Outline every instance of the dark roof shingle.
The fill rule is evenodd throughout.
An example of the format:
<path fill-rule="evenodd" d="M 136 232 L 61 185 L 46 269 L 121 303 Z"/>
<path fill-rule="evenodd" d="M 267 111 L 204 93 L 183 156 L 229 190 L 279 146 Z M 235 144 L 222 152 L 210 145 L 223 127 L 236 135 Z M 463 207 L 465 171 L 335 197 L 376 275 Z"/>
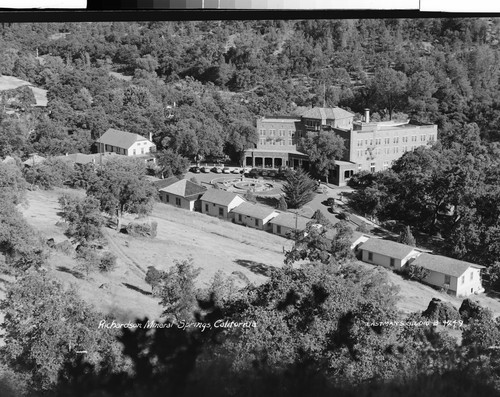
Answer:
<path fill-rule="evenodd" d="M 295 230 L 297 224 L 297 230 L 305 230 L 307 225 L 310 221 L 312 220 L 303 216 L 297 216 L 293 213 L 287 212 L 282 212 L 276 217 L 271 220 L 270 223 L 289 228 Z"/>
<path fill-rule="evenodd" d="M 456 277 L 460 277 L 469 267 L 481 268 L 485 267 L 479 265 L 451 258 L 438 255 L 434 255 L 426 253 L 421 253 L 411 264 L 422 267 L 429 270 Z"/>
<path fill-rule="evenodd" d="M 413 251 L 418 250 L 414 247 L 399 243 L 388 240 L 381 239 L 375 238 L 371 238 L 362 244 L 359 248 L 360 249 L 397 259 L 403 259 Z"/>
<path fill-rule="evenodd" d="M 330 108 L 315 107 L 302 114 L 303 119 L 304 118 L 319 119 L 323 120 L 330 119 L 338 119 L 349 118 L 355 116 L 352 113 L 338 107 Z"/>
<path fill-rule="evenodd" d="M 234 193 L 219 189 L 209 189 L 201 198 L 202 201 L 206 201 L 215 204 L 224 206 L 228 206 L 234 199 L 241 196 Z"/>
<path fill-rule="evenodd" d="M 263 220 L 274 213 L 278 214 L 275 209 L 270 207 L 258 204 L 248 203 L 250 202 L 245 202 L 232 209 L 233 213 L 239 214 Z"/>
<path fill-rule="evenodd" d="M 186 198 L 190 198 L 192 196 L 200 195 L 206 191 L 206 188 L 198 185 L 186 179 L 182 179 L 166 187 L 159 189 L 161 191 Z"/>
<path fill-rule="evenodd" d="M 142 136 L 137 134 L 110 128 L 96 141 L 99 143 L 118 147 L 126 149 L 130 148 L 135 142 L 139 141 L 143 141 L 148 140 Z"/>

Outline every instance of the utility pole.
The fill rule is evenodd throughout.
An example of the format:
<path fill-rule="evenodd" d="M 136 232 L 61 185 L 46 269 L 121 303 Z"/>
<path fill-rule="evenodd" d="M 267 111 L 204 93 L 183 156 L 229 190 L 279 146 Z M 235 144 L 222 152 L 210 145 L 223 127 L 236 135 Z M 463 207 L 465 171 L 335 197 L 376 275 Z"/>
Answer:
<path fill-rule="evenodd" d="M 326 105 L 326 86 L 324 82 L 323 84 L 323 107 L 327 106 Z"/>

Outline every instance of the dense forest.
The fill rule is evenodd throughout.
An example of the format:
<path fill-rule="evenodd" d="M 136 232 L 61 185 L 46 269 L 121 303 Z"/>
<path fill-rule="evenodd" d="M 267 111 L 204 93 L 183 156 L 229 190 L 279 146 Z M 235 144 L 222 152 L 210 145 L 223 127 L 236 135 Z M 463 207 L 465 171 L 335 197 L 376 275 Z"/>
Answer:
<path fill-rule="evenodd" d="M 24 160 L 32 152 L 47 157 L 95 150 L 92 143 L 110 126 L 154 138 L 163 177 L 196 159 L 229 157 L 237 163 L 245 149 L 256 143 L 255 118 L 266 115 L 297 115 L 310 106 L 339 106 L 360 115 L 368 107 L 374 120 L 405 118 L 438 125 L 438 141 L 434 146 L 407 153 L 387 171 L 353 178 L 352 208 L 383 221 L 395 220 L 441 240 L 444 253 L 492 266 L 492 280 L 500 282 L 500 206 L 500 68 L 499 60 L 500 20 L 484 18 L 442 19 L 151 22 L 3 24 L 0 29 L 0 74 L 20 78 L 48 91 L 48 108 L 33 107 L 34 99 L 29 90 L 2 94 L 0 113 L 0 156 Z M 16 206 L 24 201 L 29 184 L 48 188 L 66 183 L 88 192 L 86 200 L 62 201 L 69 234 L 77 241 L 102 238 L 102 212 L 119 213 L 118 206 L 137 214 L 150 212 L 154 192 L 144 181 L 145 170 L 135 164 L 106 166 L 97 173 L 83 167 L 72 169 L 52 158 L 43 166 L 21 171 L 18 163 L 0 164 L 0 268 L 15 278 L 1 304 L 5 345 L 0 348 L 0 396 L 158 396 L 162 395 L 253 396 L 337 395 L 342 396 L 500 396 L 500 323 L 489 310 L 465 300 L 459 311 L 441 302 L 403 318 L 396 308 L 398 293 L 383 271 L 359 269 L 348 255 L 340 255 L 348 228 L 339 225 L 330 243 L 310 232 L 307 243 L 313 251 L 284 253 L 285 267 L 271 271 L 267 283 L 238 290 L 229 279 L 218 273 L 207 288 L 196 288 L 197 266 L 188 260 L 176 262 L 168 272 L 149 271 L 146 278 L 164 311 L 163 329 L 147 329 L 145 320 L 137 320 L 135 329 L 96 328 L 104 318 L 109 325 L 114 321 L 83 302 L 75 289 L 67 290 L 44 271 L 44 263 L 51 260 L 45 241 L 30 227 Z M 431 323 L 437 320 L 463 324 L 460 341 Z M 124 204 L 104 191 L 128 195 Z M 103 255 L 98 265 L 105 268 L 114 261 Z M 290 265 L 297 257 L 309 263 L 300 267 Z M 94 260 L 89 250 L 81 253 L 84 261 Z M 241 326 L 217 327 L 222 321 L 233 322 Z"/>

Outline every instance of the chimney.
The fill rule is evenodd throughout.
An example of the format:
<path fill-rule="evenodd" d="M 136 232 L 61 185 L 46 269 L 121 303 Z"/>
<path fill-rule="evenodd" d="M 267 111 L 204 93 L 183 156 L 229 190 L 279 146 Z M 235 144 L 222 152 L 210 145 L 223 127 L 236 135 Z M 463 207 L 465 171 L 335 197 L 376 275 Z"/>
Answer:
<path fill-rule="evenodd" d="M 370 121 L 370 111 L 367 107 L 365 110 L 364 108 L 364 121 L 365 123 L 369 123 Z"/>
<path fill-rule="evenodd" d="M 152 132 L 149 132 L 149 139 L 152 143 L 153 137 L 153 136 Z"/>

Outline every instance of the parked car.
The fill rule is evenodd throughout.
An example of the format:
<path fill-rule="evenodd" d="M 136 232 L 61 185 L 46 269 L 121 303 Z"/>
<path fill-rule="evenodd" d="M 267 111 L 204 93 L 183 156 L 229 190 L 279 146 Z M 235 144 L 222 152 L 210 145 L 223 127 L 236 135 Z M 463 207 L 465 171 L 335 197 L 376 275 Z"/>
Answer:
<path fill-rule="evenodd" d="M 189 170 L 190 172 L 195 173 L 199 173 L 201 172 L 199 167 L 195 166 L 196 167 L 191 167 Z"/>
<path fill-rule="evenodd" d="M 212 168 L 211 171 L 215 173 L 221 173 L 223 172 L 223 168 L 222 167 L 218 167 L 216 166 Z"/>
<path fill-rule="evenodd" d="M 256 169 L 252 169 L 248 172 L 248 176 L 249 176 L 253 178 L 259 177 L 258 176 L 258 170 Z"/>
<path fill-rule="evenodd" d="M 251 172 L 253 170 L 249 167 L 245 167 L 242 169 L 242 173 L 245 174 L 247 174 Z"/>
<path fill-rule="evenodd" d="M 239 174 L 241 170 L 240 168 L 236 167 L 237 168 L 233 168 L 233 170 L 231 172 L 234 174 Z"/>
<path fill-rule="evenodd" d="M 224 167 L 222 171 L 224 174 L 229 174 L 231 172 L 230 168 L 226 167 Z"/>
<path fill-rule="evenodd" d="M 200 170 L 202 173 L 206 173 L 210 172 L 210 169 L 209 168 L 205 166 L 206 167 L 201 167 Z"/>
<path fill-rule="evenodd" d="M 270 171 L 268 175 L 270 175 L 268 176 L 273 178 L 277 176 L 275 175 L 277 175 L 275 171 Z"/>
<path fill-rule="evenodd" d="M 261 175 L 265 177 L 269 175 L 268 171 L 267 170 L 263 170 L 261 174 Z"/>

